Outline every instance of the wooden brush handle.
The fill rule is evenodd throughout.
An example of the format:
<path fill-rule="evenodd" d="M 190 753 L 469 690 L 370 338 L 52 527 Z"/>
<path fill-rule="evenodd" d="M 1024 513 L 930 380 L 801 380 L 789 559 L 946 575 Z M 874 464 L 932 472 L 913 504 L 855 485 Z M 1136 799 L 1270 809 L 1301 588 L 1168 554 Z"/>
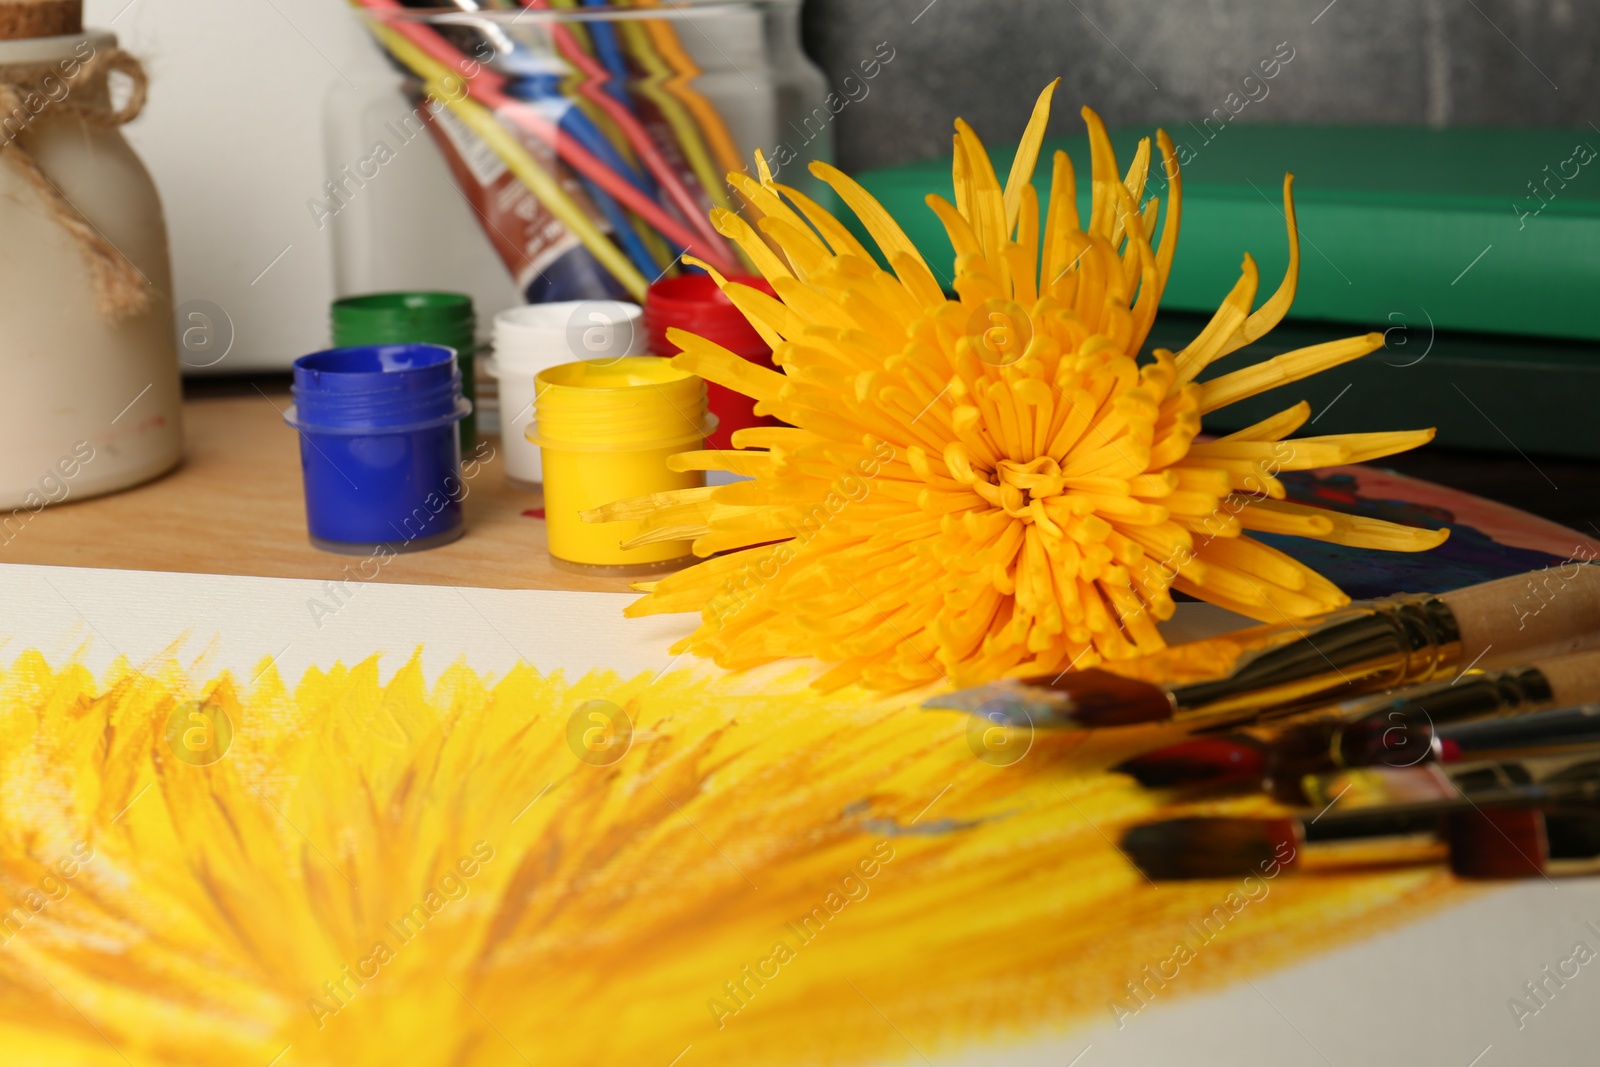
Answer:
<path fill-rule="evenodd" d="M 1524 652 L 1558 653 L 1592 645 L 1600 635 L 1600 565 L 1571 562 L 1450 592 L 1439 597 L 1453 612 L 1461 637 L 1463 665 L 1473 663 L 1489 653 L 1496 659 Z"/>
<path fill-rule="evenodd" d="M 1548 682 L 1555 706 L 1568 706 L 1600 702 L 1600 651 L 1590 651 L 1540 660 L 1535 664 Z"/>

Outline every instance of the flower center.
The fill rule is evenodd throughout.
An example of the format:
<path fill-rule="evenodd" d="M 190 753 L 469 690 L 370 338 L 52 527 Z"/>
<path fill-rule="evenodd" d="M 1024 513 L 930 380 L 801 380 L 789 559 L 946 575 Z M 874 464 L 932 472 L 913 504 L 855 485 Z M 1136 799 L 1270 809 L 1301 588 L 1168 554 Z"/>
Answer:
<path fill-rule="evenodd" d="M 1064 483 L 1059 464 L 1050 456 L 1042 456 L 1026 463 L 1004 458 L 998 462 L 996 474 L 1001 493 L 1001 506 L 1011 517 L 1022 518 L 1029 514 L 1031 502 L 1057 496 L 1064 492 Z"/>

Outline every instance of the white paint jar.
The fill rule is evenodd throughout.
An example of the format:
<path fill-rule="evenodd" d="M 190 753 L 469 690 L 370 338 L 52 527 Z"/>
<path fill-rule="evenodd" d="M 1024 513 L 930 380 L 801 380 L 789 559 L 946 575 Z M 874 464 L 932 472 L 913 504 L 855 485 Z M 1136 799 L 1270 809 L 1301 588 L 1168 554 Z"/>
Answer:
<path fill-rule="evenodd" d="M 494 319 L 493 357 L 485 368 L 497 381 L 502 445 L 502 459 L 508 483 L 518 488 L 537 488 L 543 483 L 540 447 L 525 436 L 534 415 L 535 378 L 541 371 L 570 362 L 601 360 L 641 355 L 647 350 L 640 306 L 612 300 L 583 300 L 526 305 L 500 312 Z"/>
<path fill-rule="evenodd" d="M 90 89 L 68 73 L 117 44 L 112 33 L 86 32 L 76 35 L 0 41 L 0 82 L 8 82 L 7 69 L 53 67 L 60 73 L 52 95 L 30 98 L 25 117 L 1 116 L 0 140 L 18 142 L 0 153 L 0 358 L 0 523 L 8 531 L 44 505 L 123 489 L 166 472 L 181 459 L 181 384 L 171 300 L 172 287 L 164 216 L 153 180 L 115 126 L 91 123 L 65 105 Z M 25 150 L 55 187 L 149 282 L 149 306 L 117 323 L 97 311 L 95 283 L 81 248 L 8 155 Z"/>

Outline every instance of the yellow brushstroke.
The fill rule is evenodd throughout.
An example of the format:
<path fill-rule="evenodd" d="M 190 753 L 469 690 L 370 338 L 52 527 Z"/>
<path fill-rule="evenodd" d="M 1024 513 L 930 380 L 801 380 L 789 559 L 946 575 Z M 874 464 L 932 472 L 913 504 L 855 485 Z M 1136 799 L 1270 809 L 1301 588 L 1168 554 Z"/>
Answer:
<path fill-rule="evenodd" d="M 176 665 L 114 668 L 103 678 L 26 653 L 0 672 L 0 906 L 0 1059 L 10 1065 L 473 1065 L 667 1063 L 692 1045 L 692 1064 L 867 1063 L 1011 1042 L 1109 1018 L 1113 1000 L 1137 1009 L 1125 983 L 1140 983 L 1157 1002 L 1193 994 L 1416 915 L 1458 892 L 1435 870 L 1266 881 L 1207 944 L 1194 931 L 1241 882 L 1152 888 L 1118 856 L 1107 839 L 1157 802 L 1100 769 L 1151 739 L 1036 738 L 1025 757 L 1006 767 L 977 760 L 960 717 L 916 711 L 849 688 L 820 696 L 800 678 L 564 677 L 522 668 L 492 680 L 459 663 L 429 689 L 415 659 L 382 684 L 376 659 L 285 684 L 269 666 L 253 686 L 225 674 L 201 683 Z M 166 724 L 201 697 L 235 724 L 231 749 L 209 767 L 176 758 Z M 582 737 L 597 699 L 627 710 L 637 732 L 620 760 L 622 731 Z M 1169 959 L 1180 940 L 1195 953 L 1162 988 L 1147 984 L 1144 967 Z"/>

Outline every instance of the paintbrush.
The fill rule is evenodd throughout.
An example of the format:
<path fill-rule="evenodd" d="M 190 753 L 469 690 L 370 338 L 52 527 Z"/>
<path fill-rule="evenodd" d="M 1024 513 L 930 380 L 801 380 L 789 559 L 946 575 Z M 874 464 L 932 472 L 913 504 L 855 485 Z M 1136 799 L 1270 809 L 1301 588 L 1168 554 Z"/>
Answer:
<path fill-rule="evenodd" d="M 1129 775 L 1148 789 L 1221 789 L 1245 786 L 1258 787 L 1264 782 L 1267 752 L 1274 734 L 1269 730 L 1246 729 L 1222 735 L 1199 735 L 1134 757 L 1112 768 L 1113 772 Z"/>
<path fill-rule="evenodd" d="M 1115 768 L 1151 788 L 1205 788 L 1262 783 L 1285 804 L 1306 803 L 1297 785 L 1304 776 L 1343 767 L 1383 763 L 1400 767 L 1422 759 L 1417 753 L 1431 743 L 1431 729 L 1475 719 L 1520 716 L 1550 708 L 1600 700 L 1600 650 L 1544 659 L 1500 669 L 1475 668 L 1448 682 L 1441 681 L 1311 709 L 1269 726 L 1247 727 L 1224 735 L 1195 737 L 1136 757 Z"/>
<path fill-rule="evenodd" d="M 1511 577 L 1441 594 L 1414 594 L 1357 604 L 1321 615 L 1259 627 L 1172 647 L 1156 654 L 1045 678 L 1002 681 L 933 698 L 922 706 L 977 713 L 997 723 L 1052 728 L 1098 728 L 1176 721 L 1202 728 L 1255 720 L 1267 714 L 1286 714 L 1339 699 L 1453 675 L 1494 653 L 1497 660 L 1534 651 L 1561 652 L 1584 646 L 1600 628 L 1600 566 L 1576 564 Z"/>
<path fill-rule="evenodd" d="M 1276 875 L 1281 869 L 1312 870 L 1358 866 L 1411 864 L 1438 860 L 1448 851 L 1452 824 L 1479 810 L 1583 808 L 1600 803 L 1600 780 L 1587 779 L 1491 789 L 1472 794 L 1425 801 L 1271 817 L 1183 817 L 1142 824 L 1126 831 L 1120 848 L 1151 879 L 1174 880 L 1232 877 L 1253 873 Z M 1543 848 L 1535 828 L 1539 821 L 1521 819 L 1522 840 L 1514 842 L 1517 849 L 1531 856 Z M 1504 826 L 1516 828 L 1519 822 L 1508 816 Z"/>
<path fill-rule="evenodd" d="M 1452 871 L 1460 877 L 1485 878 L 1568 877 L 1600 873 L 1600 811 L 1579 808 L 1533 809 L 1521 808 L 1468 810 L 1450 819 L 1445 833 Z"/>
<path fill-rule="evenodd" d="M 1308 718 L 1283 730 L 1264 753 L 1264 782 L 1275 798 L 1288 804 L 1306 803 L 1300 784 L 1306 776 L 1340 768 L 1372 765 L 1405 766 L 1428 759 L 1437 731 L 1453 726 L 1462 731 L 1472 720 L 1508 720 L 1498 732 L 1464 731 L 1469 745 L 1505 744 L 1517 731 L 1509 720 L 1551 708 L 1600 701 L 1600 650 L 1549 658 L 1510 668 L 1476 672 L 1450 683 L 1438 683 L 1405 691 L 1390 699 L 1364 706 L 1362 701 L 1347 702 L 1326 716 Z"/>
<path fill-rule="evenodd" d="M 1356 768 L 1306 776 L 1301 783 L 1303 798 L 1314 807 L 1339 801 L 1346 806 L 1415 801 L 1481 793 L 1495 788 L 1600 777 L 1600 737 L 1593 728 L 1600 723 L 1600 706 L 1572 710 L 1586 713 L 1580 730 L 1564 733 L 1558 721 L 1542 736 L 1532 736 L 1469 756 L 1446 741 L 1442 759 L 1405 767 L 1381 766 Z M 1565 717 L 1566 710 L 1550 713 Z"/>
<path fill-rule="evenodd" d="M 1113 772 L 1129 775 L 1146 788 L 1212 790 L 1245 787 L 1253 789 L 1262 787 L 1265 781 L 1267 755 L 1272 745 L 1288 726 L 1327 718 L 1336 709 L 1359 703 L 1350 701 L 1328 707 L 1316 707 L 1279 718 L 1275 717 L 1267 724 L 1223 728 L 1226 732 L 1197 731 L 1195 736 L 1139 754 L 1111 768 Z M 1367 710 L 1377 706 L 1388 697 L 1366 697 L 1358 701 Z"/>
<path fill-rule="evenodd" d="M 463 84 L 473 100 L 494 116 L 503 116 L 524 133 L 553 148 L 561 159 L 680 246 L 693 246 L 699 255 L 726 272 L 737 272 L 738 264 L 698 208 L 685 222 L 664 211 L 649 194 L 588 150 L 546 114 L 517 100 L 507 90 L 508 78 L 499 71 L 473 62 L 424 24 L 391 15 L 407 9 L 397 0 L 348 0 L 353 6 L 374 12 L 368 28 L 394 59 L 426 84 L 445 91 L 435 94 L 463 119 L 477 117 L 477 110 L 458 98 Z M 554 179 L 541 175 L 543 169 L 514 138 L 494 135 L 492 122 L 469 123 L 499 155 L 516 155 L 519 164 L 511 168 L 627 289 L 640 300 L 648 281 L 592 224 Z"/>

